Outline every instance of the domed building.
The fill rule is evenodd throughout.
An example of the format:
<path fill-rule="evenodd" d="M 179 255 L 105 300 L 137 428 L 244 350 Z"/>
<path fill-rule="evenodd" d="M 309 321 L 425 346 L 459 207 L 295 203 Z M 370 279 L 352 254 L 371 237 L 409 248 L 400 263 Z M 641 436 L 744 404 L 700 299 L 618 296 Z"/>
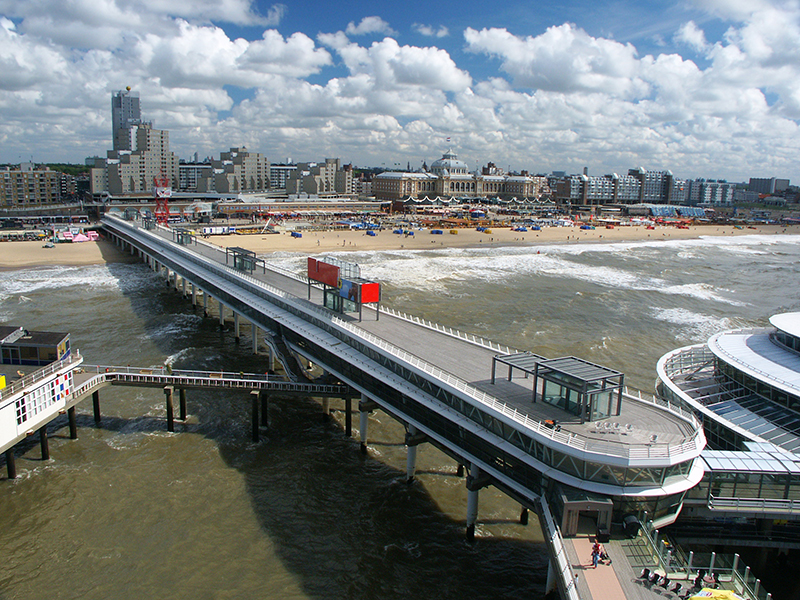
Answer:
<path fill-rule="evenodd" d="M 465 175 L 469 174 L 468 168 L 466 163 L 457 159 L 457 155 L 450 148 L 442 157 L 431 164 L 430 172 L 438 176 L 457 175 Z"/>
<path fill-rule="evenodd" d="M 475 198 L 497 197 L 506 198 L 538 198 L 546 187 L 546 177 L 531 177 L 524 170 L 520 176 L 511 176 L 495 172 L 470 173 L 468 166 L 464 161 L 459 160 L 451 148 L 440 158 L 432 163 L 428 172 L 413 172 L 387 171 L 374 176 L 372 189 L 376 199 L 397 202 L 415 202 L 428 200 L 438 203 L 447 203 Z M 398 203 L 396 210 L 402 209 L 402 204 Z"/>

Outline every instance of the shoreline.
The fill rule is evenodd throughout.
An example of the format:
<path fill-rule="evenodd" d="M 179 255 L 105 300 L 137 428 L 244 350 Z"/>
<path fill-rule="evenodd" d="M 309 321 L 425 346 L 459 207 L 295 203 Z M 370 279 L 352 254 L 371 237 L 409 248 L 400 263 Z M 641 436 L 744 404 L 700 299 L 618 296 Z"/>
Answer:
<path fill-rule="evenodd" d="M 301 237 L 292 237 L 289 231 L 273 234 L 211 236 L 203 240 L 220 247 L 241 247 L 261 255 L 277 252 L 313 255 L 339 251 L 397 251 L 454 248 L 492 248 L 562 244 L 578 244 L 699 239 L 708 236 L 730 236 L 800 234 L 800 228 L 769 225 L 735 230 L 732 226 L 700 225 L 683 229 L 661 226 L 650 231 L 640 226 L 617 227 L 610 229 L 581 230 L 577 227 L 558 227 L 544 228 L 540 231 L 516 232 L 507 228 L 492 228 L 489 233 L 479 232 L 474 229 L 457 229 L 458 233 L 433 234 L 428 230 L 415 231 L 413 236 L 395 234 L 388 230 L 377 232 L 375 236 L 368 236 L 365 231 L 351 230 L 303 231 Z M 138 258 L 122 251 L 107 240 L 93 242 L 56 244 L 54 248 L 44 248 L 41 241 L 3 242 L 0 246 L 0 271 L 51 266 L 79 266 L 138 262 Z"/>

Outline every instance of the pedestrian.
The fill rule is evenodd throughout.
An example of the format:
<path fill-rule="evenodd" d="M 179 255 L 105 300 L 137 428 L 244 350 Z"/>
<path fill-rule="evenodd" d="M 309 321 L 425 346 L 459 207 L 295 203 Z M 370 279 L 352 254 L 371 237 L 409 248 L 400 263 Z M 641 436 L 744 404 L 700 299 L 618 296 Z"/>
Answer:
<path fill-rule="evenodd" d="M 595 543 L 592 548 L 592 552 L 591 556 L 592 560 L 592 567 L 595 568 L 597 567 L 600 556 L 600 543 Z"/>

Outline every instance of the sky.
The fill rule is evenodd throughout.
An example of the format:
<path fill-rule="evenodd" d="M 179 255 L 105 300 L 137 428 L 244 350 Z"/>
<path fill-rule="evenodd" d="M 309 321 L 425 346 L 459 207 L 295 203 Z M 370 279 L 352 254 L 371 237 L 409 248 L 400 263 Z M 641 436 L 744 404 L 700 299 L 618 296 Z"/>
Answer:
<path fill-rule="evenodd" d="M 233 146 L 263 153 L 272 161 L 318 161 L 335 156 L 358 167 L 415 168 L 438 159 L 450 146 L 474 171 L 490 161 L 505 169 L 535 173 L 622 173 L 639 166 L 685 178 L 702 177 L 744 182 L 751 177 L 780 177 L 800 184 L 800 0 L 567 0 L 557 3 L 524 0 L 439 2 L 338 2 L 229 0 L 0 0 L 0 163 L 83 162 L 87 156 L 104 156 L 111 145 L 111 94 L 128 86 L 141 95 L 142 118 L 170 132 L 171 149 L 181 158 L 217 156 Z"/>

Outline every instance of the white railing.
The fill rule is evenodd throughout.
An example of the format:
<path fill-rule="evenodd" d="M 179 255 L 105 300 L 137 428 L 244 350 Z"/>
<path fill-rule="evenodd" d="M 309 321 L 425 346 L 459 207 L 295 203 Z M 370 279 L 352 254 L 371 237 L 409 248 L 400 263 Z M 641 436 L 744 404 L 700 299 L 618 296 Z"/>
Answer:
<path fill-rule="evenodd" d="M 45 366 L 13 382 L 0 391 L 0 402 L 10 397 L 31 385 L 46 378 L 56 372 L 75 363 L 78 364 L 83 360 L 78 350 L 76 350 L 67 357 Z"/>
<path fill-rule="evenodd" d="M 505 354 L 514 354 L 520 351 L 498 343 L 491 340 L 442 325 L 438 323 L 434 322 L 387 307 L 381 306 L 380 310 L 381 312 L 399 319 L 407 321 L 452 337 L 458 338 L 468 342 L 474 344 Z"/>
<path fill-rule="evenodd" d="M 800 500 L 788 499 L 752 498 L 724 497 L 715 497 L 709 494 L 708 501 L 708 508 L 715 510 L 733 511 L 742 512 L 781 513 L 791 513 L 800 512 Z"/>
<path fill-rule="evenodd" d="M 138 230 L 140 234 L 152 236 L 158 245 L 212 271 L 235 286 L 218 285 L 233 297 L 240 297 L 242 290 L 239 283 L 244 281 L 260 291 L 269 293 L 283 301 L 284 309 L 306 320 L 311 314 L 335 327 L 341 335 L 345 333 L 353 340 L 359 340 L 436 379 L 458 392 L 463 399 L 477 403 L 476 408 L 486 407 L 523 427 L 529 432 L 578 451 L 627 459 L 648 460 L 667 460 L 674 462 L 681 458 L 690 458 L 698 455 L 705 443 L 702 428 L 698 427 L 689 438 L 677 444 L 661 443 L 649 443 L 635 444 L 595 440 L 584 435 L 557 430 L 500 401 L 463 380 L 394 345 L 389 342 L 338 317 L 327 309 L 300 298 L 239 271 L 201 255 L 188 253 L 184 247 L 124 221 L 119 221 L 127 226 Z M 652 405 L 668 409 L 669 403 L 653 401 Z M 257 296 L 270 301 L 257 291 Z"/>
<path fill-rule="evenodd" d="M 566 600 L 580 600 L 580 595 L 577 588 L 575 575 L 572 569 L 571 562 L 567 554 L 560 531 L 551 514 L 546 499 L 542 496 L 540 499 L 540 512 L 542 516 L 542 527 L 550 545 L 555 563 L 554 568 L 562 582 L 563 589 Z"/>

